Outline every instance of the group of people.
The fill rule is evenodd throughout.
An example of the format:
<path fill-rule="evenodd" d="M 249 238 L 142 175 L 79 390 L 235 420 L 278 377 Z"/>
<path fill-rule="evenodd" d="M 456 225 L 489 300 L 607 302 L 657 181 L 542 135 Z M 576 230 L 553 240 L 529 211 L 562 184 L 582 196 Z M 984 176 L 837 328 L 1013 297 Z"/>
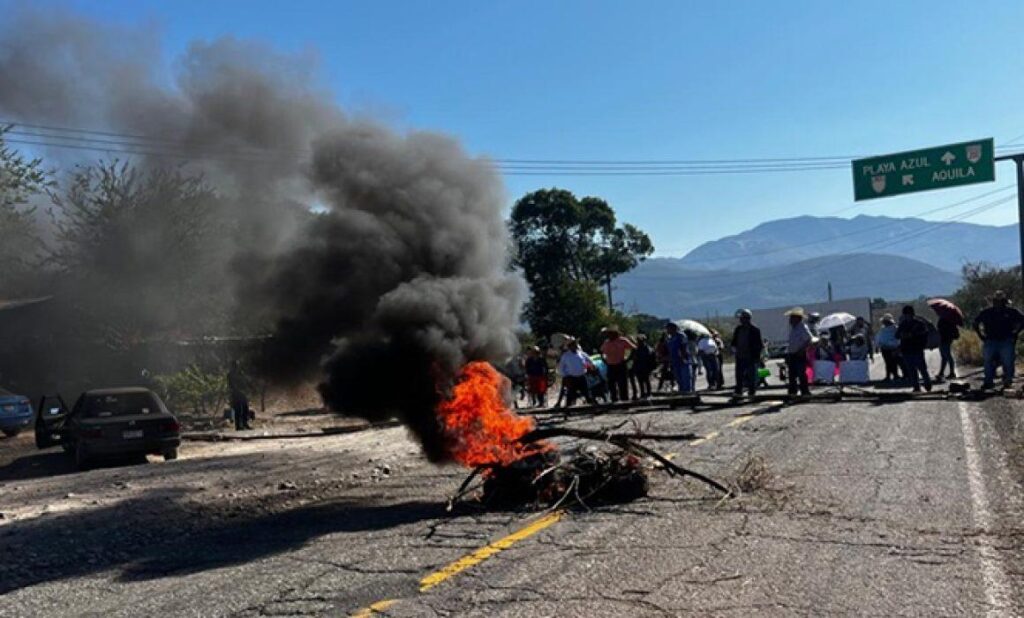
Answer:
<path fill-rule="evenodd" d="M 577 338 L 569 338 L 564 342 L 557 366 L 557 374 L 561 377 L 562 385 L 556 407 L 564 402 L 571 407 L 580 397 L 592 403 L 596 397 L 605 395 L 613 402 L 650 398 L 654 389 L 652 378 L 658 370 L 658 391 L 666 387 L 678 389 L 679 393 L 692 393 L 696 390 L 697 375 L 705 374 L 709 388 L 721 388 L 724 382 L 722 374 L 722 342 L 717 332 L 701 333 L 681 330 L 677 324 L 669 322 L 656 344 L 652 347 L 646 335 L 626 336 L 615 325 L 602 329 L 603 340 L 594 358 L 583 351 Z M 526 388 L 533 405 L 543 407 L 547 405 L 546 393 L 551 382 L 546 360 L 540 349 L 534 346 L 528 350 L 525 362 Z"/>
<path fill-rule="evenodd" d="M 860 316 L 850 328 L 839 326 L 815 334 L 816 315 L 805 316 L 800 308 L 789 311 L 791 329 L 786 362 L 790 393 L 807 394 L 813 360 L 829 360 L 838 363 L 848 360 L 873 360 L 876 349 L 881 354 L 885 367 L 885 383 L 901 380 L 915 392 L 930 391 L 934 384 L 957 377 L 953 346 L 960 337 L 960 321 L 948 312 L 941 312 L 935 325 L 918 314 L 912 305 L 905 305 L 898 321 L 890 314 L 883 315 L 878 335 L 872 338 L 871 325 Z M 1013 382 L 1016 340 L 1024 327 L 1024 314 L 1011 306 L 1004 291 L 996 291 L 991 298 L 991 306 L 979 312 L 972 325 L 983 342 L 984 374 L 983 389 L 994 389 L 996 369 L 1001 365 L 1003 386 L 1008 389 Z M 933 378 L 930 374 L 925 351 L 937 347 L 940 357 L 939 370 Z"/>
<path fill-rule="evenodd" d="M 916 391 L 932 389 L 934 383 L 956 378 L 956 362 L 951 348 L 960 335 L 958 321 L 942 313 L 935 325 L 917 313 L 912 305 L 906 305 L 898 320 L 888 313 L 883 316 L 876 335 L 869 320 L 859 316 L 851 323 L 821 329 L 819 315 L 796 307 L 787 312 L 790 328 L 785 350 L 784 377 L 790 395 L 809 395 L 816 360 L 832 361 L 837 369 L 845 361 L 873 361 L 876 353 L 883 357 L 886 384 L 899 380 Z M 644 335 L 628 336 L 612 325 L 602 330 L 603 341 L 594 357 L 583 351 L 578 340 L 569 337 L 562 346 L 556 369 L 562 386 L 556 405 L 573 405 L 581 398 L 593 403 L 596 396 L 605 396 L 613 402 L 649 398 L 653 392 L 652 378 L 658 370 L 658 391 L 668 387 L 684 394 L 696 392 L 698 375 L 704 374 L 708 390 L 724 389 L 723 353 L 726 345 L 718 331 L 700 332 L 669 321 L 654 347 Z M 1013 381 L 1016 339 L 1024 327 L 1024 314 L 1010 305 L 1003 291 L 994 293 L 991 306 L 980 312 L 972 325 L 983 341 L 985 372 L 983 388 L 993 388 L 997 366 L 1001 366 L 1004 386 Z M 735 395 L 754 395 L 764 380 L 767 346 L 750 310 L 742 309 L 736 313 L 738 321 L 728 345 L 735 361 Z M 539 347 L 531 347 L 525 359 L 525 388 L 534 406 L 546 407 L 549 388 L 553 380 L 546 356 Z M 925 351 L 938 347 L 941 361 L 937 376 L 930 375 Z"/>

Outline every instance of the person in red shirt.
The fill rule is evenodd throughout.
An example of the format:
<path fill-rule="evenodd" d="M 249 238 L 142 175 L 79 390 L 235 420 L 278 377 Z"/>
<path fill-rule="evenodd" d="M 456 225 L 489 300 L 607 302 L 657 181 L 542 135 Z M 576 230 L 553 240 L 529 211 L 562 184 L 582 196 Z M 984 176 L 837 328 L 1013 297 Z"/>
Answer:
<path fill-rule="evenodd" d="M 629 399 L 628 384 L 628 369 L 626 361 L 627 354 L 637 346 L 622 335 L 616 326 L 611 326 L 604 329 L 606 340 L 601 346 L 600 350 L 608 369 L 609 393 L 613 402 Z"/>

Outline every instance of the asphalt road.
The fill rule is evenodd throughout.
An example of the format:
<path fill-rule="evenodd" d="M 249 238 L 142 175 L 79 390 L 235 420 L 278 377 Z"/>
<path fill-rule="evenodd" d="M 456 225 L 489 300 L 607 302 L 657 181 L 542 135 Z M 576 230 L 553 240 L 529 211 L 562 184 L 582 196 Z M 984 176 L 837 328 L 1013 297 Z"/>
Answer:
<path fill-rule="evenodd" d="M 352 614 L 493 616 L 856 615 L 1023 615 L 1024 461 L 1023 401 L 994 398 L 983 402 L 919 401 L 881 405 L 866 403 L 802 404 L 773 411 L 758 405 L 696 413 L 679 410 L 569 418 L 570 427 L 603 427 L 629 418 L 660 432 L 694 431 L 705 439 L 657 445 L 678 463 L 723 481 L 736 482 L 749 463 L 762 473 L 747 493 L 725 501 L 704 486 L 653 470 L 650 497 L 630 504 L 559 514 L 461 511 L 445 514 L 444 504 L 466 473 L 457 467 L 436 467 L 424 461 L 400 427 L 332 437 L 250 443 L 188 445 L 177 462 L 111 466 L 83 473 L 72 472 L 58 451 L 32 452 L 25 441 L 0 443 L 0 616 L 343 616 Z"/>

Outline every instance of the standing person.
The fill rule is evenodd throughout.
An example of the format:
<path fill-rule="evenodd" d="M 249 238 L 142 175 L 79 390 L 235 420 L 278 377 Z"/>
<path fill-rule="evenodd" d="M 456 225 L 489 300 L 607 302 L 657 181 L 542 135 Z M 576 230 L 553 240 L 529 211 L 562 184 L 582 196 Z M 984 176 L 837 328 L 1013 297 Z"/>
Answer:
<path fill-rule="evenodd" d="M 805 372 L 809 382 L 814 382 L 814 364 L 817 359 L 818 349 L 817 340 L 814 345 L 807 346 L 807 364 Z M 819 312 L 810 312 L 806 317 L 806 324 L 813 337 L 817 337 L 819 333 L 818 323 L 820 322 L 821 316 Z"/>
<path fill-rule="evenodd" d="M 771 374 L 767 369 L 767 364 L 770 359 L 769 352 L 769 340 L 763 339 L 761 353 L 757 363 L 758 386 L 761 388 L 768 388 L 767 376 Z"/>
<path fill-rule="evenodd" d="M 882 326 L 876 337 L 876 346 L 882 355 L 885 367 L 885 383 L 900 379 L 900 373 L 899 340 L 896 336 L 897 328 L 893 315 L 886 313 L 881 319 Z"/>
<path fill-rule="evenodd" d="M 252 429 L 249 419 L 250 412 L 248 399 L 245 393 L 247 381 L 242 371 L 238 360 L 234 360 L 228 373 L 227 372 L 226 380 L 229 392 L 229 404 L 232 410 L 236 430 Z"/>
<path fill-rule="evenodd" d="M 850 330 L 851 340 L 858 335 L 861 335 L 867 347 L 867 356 L 868 360 L 873 361 L 875 352 L 873 343 L 874 341 L 874 334 L 870 323 L 863 316 L 858 316 Z"/>
<path fill-rule="evenodd" d="M 667 340 L 667 335 L 664 331 L 660 336 L 659 340 L 655 348 L 655 354 L 658 365 L 659 373 L 659 381 L 657 389 L 660 393 L 663 389 L 665 382 L 669 382 L 670 388 L 674 382 L 674 378 L 671 371 L 670 358 Z"/>
<path fill-rule="evenodd" d="M 651 396 L 651 384 L 650 377 L 657 365 L 654 350 L 649 346 L 646 335 L 639 335 L 637 338 L 637 345 L 631 356 L 632 368 L 638 383 L 639 397 L 643 399 L 649 399 Z"/>
<path fill-rule="evenodd" d="M 539 347 L 533 346 L 528 350 L 527 357 L 525 361 L 525 369 L 527 384 L 527 389 L 531 399 L 531 404 L 536 407 L 546 408 L 546 395 L 548 388 L 548 367 L 547 362 L 543 356 Z"/>
<path fill-rule="evenodd" d="M 933 381 L 940 383 L 945 379 L 945 370 L 948 364 L 949 369 L 948 379 L 952 380 L 956 378 L 955 367 L 955 362 L 952 351 L 953 344 L 959 337 L 959 329 L 957 323 L 945 315 L 939 317 L 936 325 L 939 335 L 939 348 L 941 360 L 940 369 Z"/>
<path fill-rule="evenodd" d="M 607 376 L 611 401 L 616 402 L 620 400 L 629 401 L 628 382 L 628 368 L 626 360 L 627 353 L 637 347 L 626 338 L 622 336 L 617 326 L 610 326 L 605 329 L 606 340 L 602 344 L 600 348 L 601 353 L 607 366 Z"/>
<path fill-rule="evenodd" d="M 1016 341 L 1024 325 L 1024 314 L 1009 305 L 1005 292 L 997 289 L 991 300 L 991 306 L 981 311 L 974 321 L 973 327 L 983 342 L 984 374 L 983 389 L 992 389 L 994 386 L 996 361 L 1002 364 L 1002 380 L 1004 388 L 1011 388 L 1014 375 Z"/>
<path fill-rule="evenodd" d="M 669 354 L 669 361 L 673 375 L 680 393 L 692 393 L 692 376 L 690 371 L 691 367 L 689 361 L 687 347 L 687 338 L 680 332 L 677 324 L 670 322 L 666 324 L 666 342 Z"/>
<path fill-rule="evenodd" d="M 749 395 L 755 395 L 757 387 L 757 364 L 760 358 L 763 346 L 763 339 L 760 329 L 752 323 L 752 313 L 745 308 L 736 313 L 740 323 L 734 330 L 731 346 L 734 352 L 735 362 L 736 384 L 734 388 L 735 395 L 742 395 L 743 387 L 747 388 Z"/>
<path fill-rule="evenodd" d="M 725 345 L 720 334 L 717 330 L 712 329 L 711 332 L 713 341 L 717 349 L 715 357 L 718 370 L 716 374 L 716 378 L 715 389 L 719 390 L 724 388 L 724 355 Z"/>
<path fill-rule="evenodd" d="M 868 361 L 870 353 L 870 346 L 867 342 L 863 334 L 853 334 L 851 338 L 849 346 L 849 360 L 854 361 Z"/>
<path fill-rule="evenodd" d="M 807 352 L 814 342 L 814 338 L 804 320 L 805 314 L 802 308 L 797 307 L 785 312 L 789 319 L 790 330 L 788 340 L 786 354 L 786 361 L 788 384 L 788 394 L 795 395 L 799 394 L 805 396 L 810 395 L 809 382 L 806 367 L 808 356 Z"/>
<path fill-rule="evenodd" d="M 687 348 L 687 359 L 690 365 L 689 374 L 691 378 L 691 387 L 690 392 L 695 392 L 697 388 L 697 377 L 703 373 L 703 368 L 701 364 L 699 356 L 698 335 L 692 331 L 683 331 L 686 338 Z"/>
<path fill-rule="evenodd" d="M 717 388 L 720 380 L 719 374 L 721 370 L 718 360 L 719 354 L 719 349 L 713 337 L 703 337 L 698 342 L 698 353 L 702 364 L 703 364 L 708 385 L 708 390 L 713 390 Z"/>
<path fill-rule="evenodd" d="M 916 314 L 913 305 L 907 305 L 903 307 L 901 319 L 896 332 L 896 336 L 900 343 L 900 350 L 903 361 L 904 375 L 915 392 L 920 392 L 920 382 L 923 382 L 925 390 L 930 392 L 932 388 L 932 383 L 930 378 L 924 353 L 927 346 L 928 333 L 931 327 L 930 323 Z"/>
<path fill-rule="evenodd" d="M 588 403 L 594 403 L 588 384 L 586 376 L 589 371 L 595 370 L 593 363 L 587 355 L 579 349 L 578 343 L 573 337 L 566 341 L 566 348 L 559 361 L 558 372 L 562 379 L 563 387 L 566 400 L 566 407 L 572 407 L 575 403 L 578 396 L 583 396 Z"/>

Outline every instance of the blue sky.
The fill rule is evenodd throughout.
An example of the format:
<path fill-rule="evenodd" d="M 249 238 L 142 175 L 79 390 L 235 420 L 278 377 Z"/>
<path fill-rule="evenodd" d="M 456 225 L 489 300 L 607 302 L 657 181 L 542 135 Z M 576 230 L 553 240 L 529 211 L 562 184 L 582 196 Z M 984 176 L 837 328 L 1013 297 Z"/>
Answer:
<path fill-rule="evenodd" d="M 548 159 L 718 159 L 875 154 L 992 136 L 998 145 L 1024 140 L 1024 113 L 1015 110 L 1022 99 L 1024 56 L 1020 51 L 1024 2 L 825 2 L 641 2 L 553 1 L 487 2 L 197 1 L 79 0 L 67 5 L 103 21 L 158 26 L 169 60 L 193 40 L 229 35 L 263 40 L 288 51 L 316 53 L 324 81 L 344 107 L 399 127 L 439 130 L 456 135 L 472 153 L 501 158 Z M 509 201 L 534 188 L 557 186 L 607 199 L 623 219 L 651 233 L 659 255 L 680 255 L 705 241 L 747 229 L 765 220 L 802 214 L 857 213 L 907 216 L 952 203 L 1013 181 L 1012 164 L 997 165 L 997 183 L 854 204 L 849 169 L 741 175 L 606 177 L 580 176 L 506 176 Z M 1013 202 L 967 220 L 1004 225 L 1017 221 Z M 935 214 L 938 219 L 969 210 L 973 204 Z"/>

